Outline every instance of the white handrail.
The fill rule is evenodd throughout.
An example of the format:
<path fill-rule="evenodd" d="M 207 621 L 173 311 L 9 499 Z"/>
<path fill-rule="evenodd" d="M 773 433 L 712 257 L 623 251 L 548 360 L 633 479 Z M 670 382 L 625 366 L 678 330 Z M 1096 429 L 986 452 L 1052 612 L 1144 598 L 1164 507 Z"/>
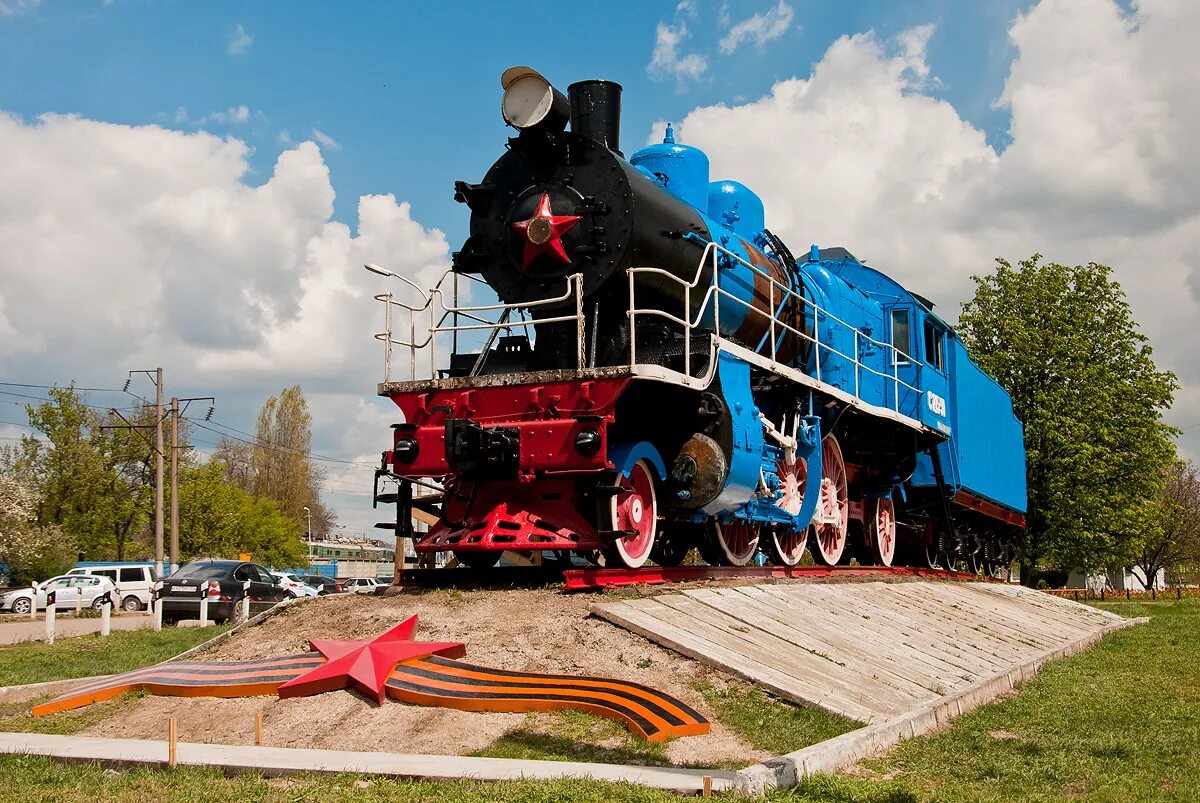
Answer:
<path fill-rule="evenodd" d="M 583 276 L 579 273 L 566 277 L 566 288 L 560 296 L 515 304 L 458 305 L 455 301 L 448 307 L 445 302 L 446 292 L 442 285 L 453 270 L 446 272 L 428 293 L 419 290 L 424 303 L 417 306 L 395 299 L 392 292 L 377 294 L 372 297 L 385 305 L 384 331 L 374 334 L 374 338 L 384 343 L 384 383 L 390 382 L 393 346 L 407 347 L 410 353 L 410 380 L 416 380 L 416 351 L 429 347 L 430 357 L 430 376 L 435 378 L 437 371 L 436 335 L 440 332 L 451 332 L 456 340 L 458 332 L 500 330 L 510 331 L 515 327 L 527 328 L 541 324 L 576 322 L 577 368 L 583 368 L 585 322 L 583 314 Z M 523 321 L 506 320 L 504 313 L 518 309 L 528 309 L 565 303 L 574 298 L 574 314 Z M 394 336 L 393 306 L 409 313 L 409 332 L 407 340 Z M 429 312 L 429 323 L 424 340 L 417 342 L 415 316 L 425 312 Z M 477 313 L 501 312 L 497 321 L 491 321 Z M 459 318 L 466 318 L 475 324 L 460 324 Z M 487 283 L 469 275 L 473 280 L 487 287 Z M 445 325 L 452 317 L 453 324 Z M 410 280 L 403 280 L 416 287 Z"/>
<path fill-rule="evenodd" d="M 715 352 L 721 346 L 719 315 L 723 299 L 739 304 L 752 314 L 766 316 L 770 343 L 768 359 L 772 367 L 786 367 L 776 359 L 779 335 L 789 333 L 816 348 L 815 379 L 821 383 L 821 362 L 832 354 L 854 366 L 853 398 L 863 402 L 860 378 L 862 370 L 877 376 L 893 386 L 892 408 L 899 414 L 900 386 L 920 394 L 922 389 L 899 378 L 897 355 L 909 356 L 890 343 L 876 339 L 838 317 L 735 253 L 714 242 L 707 242 L 691 281 L 657 267 L 647 266 L 629 268 L 630 308 L 627 314 L 630 322 L 630 365 L 637 365 L 636 338 L 636 321 L 639 316 L 658 316 L 684 328 L 684 376 L 691 376 L 691 336 L 706 314 L 711 303 L 717 340 L 711 344 Z M 760 309 L 720 287 L 718 257 L 719 253 L 734 260 L 768 281 L 769 310 Z M 682 289 L 684 301 L 683 318 L 656 308 L 638 309 L 636 302 L 637 275 L 661 276 L 675 283 Z M 811 311 L 814 327 L 811 335 L 778 318 L 775 311 L 792 299 Z M 846 354 L 832 344 L 821 340 L 822 323 L 840 325 L 853 334 L 854 355 Z M 879 347 L 884 357 L 890 357 L 891 372 L 878 370 L 860 359 L 860 352 L 866 343 Z M 691 313 L 691 291 L 698 286 L 706 264 L 712 260 L 710 285 L 693 317 Z"/>

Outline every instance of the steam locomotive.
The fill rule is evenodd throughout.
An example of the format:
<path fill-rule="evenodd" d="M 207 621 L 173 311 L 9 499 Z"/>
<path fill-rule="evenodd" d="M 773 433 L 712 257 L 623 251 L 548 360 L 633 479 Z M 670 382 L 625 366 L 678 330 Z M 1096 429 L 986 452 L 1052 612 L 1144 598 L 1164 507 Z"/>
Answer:
<path fill-rule="evenodd" d="M 1026 507 L 1023 434 L 1007 393 L 975 365 L 954 332 L 927 301 L 841 248 L 812 247 L 798 257 L 765 224 L 764 203 L 751 189 L 734 180 L 711 180 L 706 153 L 675 141 L 669 124 L 664 139 L 625 158 L 619 146 L 621 86 L 601 79 L 573 83 L 565 95 L 528 66 L 503 73 L 502 115 L 516 133 L 480 183 L 455 182 L 455 198 L 470 210 L 470 233 L 446 276 L 416 304 L 379 294 L 388 311 L 382 339 L 389 359 L 397 346 L 410 350 L 410 379 L 395 381 L 390 358 L 379 391 L 403 411 L 376 477 L 376 503 L 396 503 L 396 520 L 379 525 L 414 540 L 417 553 L 451 552 L 466 566 L 491 567 L 504 552 L 572 554 L 606 566 L 678 565 L 695 549 L 708 564 L 745 565 L 764 556 L 780 565 L 797 565 L 808 549 L 816 563 L 907 564 L 997 572 L 1009 566 Z M 434 522 L 427 533 L 412 532 L 414 509 Z M 397 492 L 380 493 L 383 479 L 397 482 Z M 428 355 L 429 375 L 417 371 Z"/>

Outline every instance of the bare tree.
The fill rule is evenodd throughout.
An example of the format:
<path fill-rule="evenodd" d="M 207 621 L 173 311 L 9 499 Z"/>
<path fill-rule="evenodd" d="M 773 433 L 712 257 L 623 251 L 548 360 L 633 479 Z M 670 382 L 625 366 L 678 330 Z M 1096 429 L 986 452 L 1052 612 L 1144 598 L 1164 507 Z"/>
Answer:
<path fill-rule="evenodd" d="M 303 508 L 308 507 L 312 514 L 314 533 L 323 533 L 335 519 L 320 500 L 320 489 L 325 474 L 311 461 L 311 417 L 306 400 L 300 387 L 293 386 L 268 399 L 260 410 L 252 453 L 253 470 L 250 489 L 254 494 L 274 499 L 286 515 L 303 523 L 307 520 Z"/>
<path fill-rule="evenodd" d="M 1159 571 L 1163 569 L 1176 578 L 1187 567 L 1200 563 L 1200 479 L 1197 475 L 1197 467 L 1190 462 L 1176 462 L 1168 471 L 1161 493 L 1152 505 L 1152 521 L 1135 562 L 1143 572 L 1148 587 L 1152 584 Z"/>

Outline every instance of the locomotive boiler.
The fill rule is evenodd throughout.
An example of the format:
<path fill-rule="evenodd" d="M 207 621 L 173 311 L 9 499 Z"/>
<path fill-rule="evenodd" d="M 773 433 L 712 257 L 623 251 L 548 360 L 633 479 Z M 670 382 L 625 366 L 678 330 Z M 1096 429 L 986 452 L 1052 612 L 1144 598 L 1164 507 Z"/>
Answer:
<path fill-rule="evenodd" d="M 1025 506 L 1022 434 L 1006 394 L 975 365 L 931 304 L 842 249 L 809 248 L 799 260 L 767 226 L 763 201 L 737 180 L 712 180 L 704 151 L 676 142 L 668 124 L 663 141 L 625 157 L 620 148 L 620 85 L 599 79 L 571 84 L 565 95 L 533 69 L 515 66 L 501 76 L 503 120 L 517 132 L 479 183 L 455 182 L 455 198 L 470 209 L 470 232 L 445 279 L 416 305 L 377 295 L 387 306 L 384 346 L 410 349 L 412 376 L 378 387 L 404 413 L 377 475 L 377 500 L 397 503 L 396 533 L 414 539 L 418 553 L 449 551 L 468 566 L 491 566 L 504 551 L 578 556 L 607 565 L 679 564 L 695 549 L 709 563 L 744 565 L 759 555 L 788 566 L 801 562 L 807 547 L 817 562 L 968 564 L 982 572 L 1007 564 Z M 414 506 L 436 519 L 428 534 L 410 531 Z M 417 353 L 429 352 L 429 376 L 416 375 Z M 438 488 L 437 502 L 413 493 L 414 485 Z M 397 493 L 378 494 L 383 477 L 398 483 Z"/>

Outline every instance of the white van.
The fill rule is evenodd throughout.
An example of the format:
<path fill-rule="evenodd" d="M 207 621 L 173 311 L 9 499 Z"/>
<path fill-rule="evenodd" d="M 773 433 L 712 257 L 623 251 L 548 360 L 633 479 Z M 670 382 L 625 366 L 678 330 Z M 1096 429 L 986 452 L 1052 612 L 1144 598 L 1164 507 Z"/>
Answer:
<path fill-rule="evenodd" d="M 97 564 L 73 568 L 66 574 L 73 575 L 92 575 L 106 577 L 114 582 L 121 594 L 120 605 L 124 611 L 137 611 L 147 609 L 150 603 L 152 586 L 155 582 L 153 564 L 115 564 Z"/>

